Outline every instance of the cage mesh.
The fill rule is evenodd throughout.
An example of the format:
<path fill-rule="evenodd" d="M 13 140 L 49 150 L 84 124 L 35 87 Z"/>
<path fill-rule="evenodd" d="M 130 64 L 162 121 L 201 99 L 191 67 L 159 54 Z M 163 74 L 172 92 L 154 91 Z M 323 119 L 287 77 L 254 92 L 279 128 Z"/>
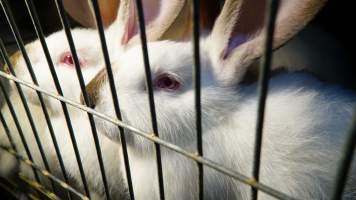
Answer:
<path fill-rule="evenodd" d="M 274 29 L 279 0 L 269 0 L 266 10 L 266 34 L 264 55 L 260 66 L 259 85 L 258 118 L 257 116 L 256 137 L 254 155 L 253 176 L 249 177 L 204 157 L 202 139 L 200 77 L 199 21 L 199 0 L 193 0 L 193 38 L 194 50 L 192 54 L 194 61 L 193 73 L 194 77 L 196 120 L 197 152 L 190 152 L 176 145 L 160 139 L 158 131 L 155 109 L 150 67 L 149 62 L 143 10 L 141 0 L 136 0 L 140 31 L 141 45 L 144 59 L 146 80 L 147 85 L 153 132 L 145 132 L 122 122 L 121 114 L 108 52 L 104 33 L 104 29 L 97 0 L 91 1 L 94 12 L 110 86 L 116 117 L 110 117 L 98 112 L 91 108 L 73 101 L 64 97 L 45 39 L 37 11 L 32 0 L 25 0 L 26 6 L 37 35 L 42 47 L 58 93 L 49 92 L 39 87 L 23 42 L 18 25 L 8 4 L 7 0 L 0 0 L 0 5 L 19 48 L 29 70 L 33 83 L 26 82 L 17 78 L 12 66 L 4 43 L 4 39 L 0 37 L 1 57 L 9 68 L 11 74 L 0 71 L 0 78 L 15 81 L 17 90 L 20 96 L 42 157 L 45 168 L 43 169 L 34 163 L 25 138 L 22 133 L 21 138 L 26 150 L 27 156 L 20 155 L 16 150 L 11 138 L 11 133 L 6 124 L 4 117 L 0 113 L 0 120 L 12 145 L 11 148 L 2 146 L 0 148 L 8 152 L 33 169 L 35 176 L 35 180 L 29 180 L 20 174 L 20 179 L 29 187 L 34 189 L 34 193 L 27 195 L 31 198 L 42 197 L 50 199 L 59 199 L 55 191 L 58 186 L 67 191 L 67 195 L 69 199 L 77 198 L 88 199 L 90 195 L 80 156 L 67 106 L 69 105 L 86 112 L 88 116 L 94 140 L 100 168 L 100 176 L 102 177 L 106 198 L 110 200 L 109 189 L 94 120 L 94 116 L 107 121 L 119 127 L 121 143 L 130 198 L 134 200 L 134 195 L 131 177 L 130 166 L 125 139 L 126 130 L 131 134 L 135 134 L 154 142 L 156 151 L 159 189 L 160 199 L 164 199 L 164 182 L 162 172 L 161 153 L 160 148 L 164 147 L 184 156 L 196 162 L 199 170 L 199 198 L 203 199 L 204 170 L 203 166 L 211 168 L 221 173 L 250 186 L 252 190 L 252 199 L 258 199 L 257 192 L 261 191 L 279 199 L 295 199 L 287 194 L 282 193 L 277 190 L 259 182 L 260 160 L 261 155 L 265 104 L 267 95 L 268 81 L 272 55 L 272 44 Z M 43 95 L 59 100 L 63 110 L 80 172 L 85 194 L 79 192 L 69 184 L 69 180 L 57 142 L 54 135 L 50 118 L 43 99 Z M 27 101 L 23 93 L 23 88 L 29 88 L 37 92 L 46 121 L 49 128 L 59 162 L 63 180 L 56 177 L 50 171 L 43 148 L 36 129 L 36 123 L 27 104 Z M 356 140 L 356 124 L 355 119 L 344 149 L 343 157 L 340 163 L 337 179 L 335 183 L 335 190 L 332 198 L 336 200 L 341 197 L 351 163 Z M 69 21 L 64 9 L 62 0 L 55 0 L 56 7 L 72 53 L 78 78 L 85 103 L 89 106 L 89 101 L 78 57 L 71 33 Z M 20 134 L 22 130 L 16 118 L 16 113 L 12 107 L 11 101 L 2 80 L 0 86 L 6 104 L 10 107 L 11 113 Z M 52 188 L 46 188 L 42 186 L 39 174 L 50 179 Z M 13 191 L 0 182 L 0 187 Z"/>

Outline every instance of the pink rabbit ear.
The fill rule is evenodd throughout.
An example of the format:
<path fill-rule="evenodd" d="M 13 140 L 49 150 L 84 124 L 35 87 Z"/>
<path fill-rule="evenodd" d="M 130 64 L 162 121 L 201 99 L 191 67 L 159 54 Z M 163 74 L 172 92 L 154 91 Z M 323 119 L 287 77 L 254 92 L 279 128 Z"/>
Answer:
<path fill-rule="evenodd" d="M 183 33 L 185 32 L 185 28 L 190 28 L 183 23 L 188 22 L 187 18 L 190 16 L 189 7 L 188 1 L 184 0 L 142 0 L 145 17 L 146 33 L 149 41 L 160 40 L 158 39 L 167 38 L 182 37 Z M 114 24 L 114 28 L 120 29 L 120 27 L 125 27 L 121 33 L 121 44 L 126 45 L 138 42 L 139 38 L 138 34 L 139 30 L 137 14 L 137 10 L 135 0 L 121 0 L 117 18 Z"/>
<path fill-rule="evenodd" d="M 240 81 L 248 69 L 249 65 L 262 56 L 264 43 L 264 13 L 267 0 L 226 0 L 222 10 L 214 25 L 212 32 L 209 37 L 208 44 L 213 66 L 219 80 L 228 85 L 235 84 Z M 327 0 L 286 0 L 281 2 L 276 22 L 274 38 L 274 48 L 278 48 L 289 40 L 307 24 L 316 14 Z"/>

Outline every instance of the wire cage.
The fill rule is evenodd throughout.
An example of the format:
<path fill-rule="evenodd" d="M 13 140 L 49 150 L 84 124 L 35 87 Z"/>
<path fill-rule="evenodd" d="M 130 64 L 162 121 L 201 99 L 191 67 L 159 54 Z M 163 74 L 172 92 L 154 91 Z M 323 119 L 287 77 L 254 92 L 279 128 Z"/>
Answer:
<path fill-rule="evenodd" d="M 58 93 L 50 92 L 38 86 L 38 82 L 24 44 L 24 38 L 20 33 L 22 28 L 18 26 L 7 0 L 0 0 L 1 10 L 6 18 L 7 24 L 11 31 L 28 68 L 33 84 L 17 78 L 16 74 L 4 43 L 5 38 L 0 38 L 1 57 L 11 73 L 0 72 L 1 80 L 0 87 L 3 98 L 3 104 L 8 106 L 25 149 L 26 156 L 18 152 L 12 138 L 12 134 L 2 113 L 0 113 L 0 121 L 12 146 L 1 146 L 1 151 L 6 151 L 33 169 L 34 181 L 21 174 L 17 177 L 20 183 L 32 189 L 26 194 L 28 198 L 33 199 L 43 198 L 48 199 L 60 199 L 60 190 L 67 199 L 86 199 L 91 198 L 90 191 L 81 160 L 82 160 L 76 140 L 72 122 L 68 107 L 74 107 L 87 113 L 96 149 L 106 199 L 111 199 L 103 158 L 94 117 L 107 121 L 119 127 L 122 150 L 126 174 L 128 195 L 130 199 L 135 199 L 125 135 L 128 131 L 154 143 L 156 152 L 159 195 L 160 199 L 165 199 L 165 191 L 161 158 L 161 146 L 189 158 L 197 163 L 199 172 L 199 185 L 198 189 L 199 199 L 204 199 L 204 167 L 208 167 L 251 187 L 251 199 L 258 199 L 258 192 L 260 191 L 278 199 L 296 199 L 288 194 L 285 194 L 274 188 L 259 182 L 263 133 L 264 117 L 273 49 L 272 45 L 275 22 L 280 0 L 269 0 L 266 9 L 266 18 L 265 23 L 267 28 L 265 32 L 264 53 L 260 63 L 260 72 L 258 82 L 258 90 L 259 94 L 258 105 L 252 176 L 247 176 L 214 161 L 207 159 L 204 155 L 202 137 L 202 127 L 200 51 L 200 21 L 199 0 L 192 1 L 193 14 L 192 18 L 193 24 L 193 50 L 192 54 L 194 61 L 193 73 L 195 100 L 194 98 L 196 135 L 197 139 L 196 152 L 191 152 L 181 147 L 163 140 L 159 136 L 158 124 L 155 107 L 151 73 L 144 19 L 143 6 L 141 0 L 136 0 L 139 28 L 145 71 L 147 89 L 153 133 L 142 131 L 123 122 L 116 90 L 114 78 L 98 2 L 97 0 L 91 0 L 94 13 L 105 65 L 116 117 L 110 117 L 89 107 L 90 103 L 80 64 L 70 27 L 70 22 L 64 8 L 62 0 L 54 0 L 70 49 L 85 105 L 64 97 L 61 84 L 54 68 L 54 62 L 51 57 L 46 42 L 39 15 L 33 0 L 25 0 L 26 7 L 37 36 L 39 40 Z M 83 188 L 83 193 L 70 184 L 70 177 L 65 168 L 64 162 L 66 158 L 62 156 L 55 137 L 50 115 L 45 103 L 44 95 L 60 101 L 66 123 L 70 136 L 78 166 Z M 36 91 L 56 152 L 63 178 L 59 178 L 53 175 L 46 158 L 45 150 L 39 136 L 36 116 L 32 115 L 24 92 L 25 88 Z M 14 82 L 25 110 L 25 114 L 28 119 L 44 164 L 44 168 L 40 167 L 34 160 L 32 156 L 23 132 L 28 130 L 22 130 L 21 123 L 18 119 L 15 107 L 20 105 L 14 105 L 10 97 L 4 80 L 10 80 Z M 351 165 L 356 141 L 356 121 L 354 119 L 340 161 L 331 199 L 341 199 Z M 12 198 L 19 199 L 17 183 L 1 178 L 0 187 Z M 40 176 L 47 177 L 50 181 L 51 188 L 45 187 L 42 183 Z"/>

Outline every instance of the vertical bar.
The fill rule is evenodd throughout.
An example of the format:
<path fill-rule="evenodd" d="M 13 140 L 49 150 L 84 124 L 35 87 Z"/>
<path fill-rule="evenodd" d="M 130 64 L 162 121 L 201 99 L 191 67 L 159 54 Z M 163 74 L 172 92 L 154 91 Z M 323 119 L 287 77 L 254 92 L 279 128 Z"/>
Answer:
<path fill-rule="evenodd" d="M 32 0 L 25 0 L 25 3 L 37 35 L 39 39 L 43 50 L 50 70 L 57 92 L 61 95 L 63 95 L 62 91 L 55 69 L 53 62 L 50 55 L 41 26 L 36 9 L 34 5 Z M 59 148 L 54 132 L 53 128 L 51 126 L 49 129 L 56 153 L 65 182 L 68 183 L 68 177 L 63 161 Z M 69 199 L 72 199 L 72 194 L 68 192 L 69 196 Z"/>
<path fill-rule="evenodd" d="M 17 150 L 17 149 L 14 142 L 13 137 L 11 135 L 9 128 L 3 115 L 1 111 L 0 114 L 0 120 L 3 126 L 5 133 L 6 134 L 11 146 L 11 148 L 15 150 L 16 152 Z"/>
<path fill-rule="evenodd" d="M 65 12 L 62 0 L 55 0 L 57 8 L 61 21 L 63 27 L 67 38 L 71 53 L 74 60 L 75 67 L 79 82 L 82 93 L 86 104 L 89 105 L 89 101 L 87 93 L 85 88 L 85 84 L 81 70 L 80 65 L 80 64 L 71 33 L 70 28 L 67 17 L 65 13 Z M 104 164 L 102 156 L 101 151 L 99 140 L 93 115 L 89 113 L 87 113 L 89 120 L 94 141 L 98 159 L 100 171 L 103 182 L 105 194 L 107 199 L 110 200 L 110 193 L 108 185 L 105 171 Z"/>
<path fill-rule="evenodd" d="M 17 129 L 22 143 L 25 149 L 28 158 L 32 163 L 33 161 L 33 159 L 29 149 L 21 127 L 15 111 L 7 93 L 1 80 L 0 82 L 0 89 L 2 92 L 6 102 L 9 108 L 10 112 L 11 115 L 15 123 L 15 125 Z M 35 180 L 39 182 L 39 176 L 37 172 L 34 168 L 32 168 L 35 178 Z"/>
<path fill-rule="evenodd" d="M 261 61 L 259 77 L 258 88 L 259 97 L 258 102 L 256 133 L 254 153 L 253 166 L 253 177 L 258 183 L 259 179 L 259 175 L 261 156 L 261 152 L 263 133 L 264 114 L 265 110 L 266 101 L 268 86 L 268 82 L 272 59 L 273 38 L 276 18 L 280 0 L 269 0 L 267 6 L 266 5 L 265 18 L 266 19 L 265 23 L 267 26 L 266 33 L 264 54 Z M 256 188 L 252 188 L 252 199 L 258 199 L 258 191 Z"/>
<path fill-rule="evenodd" d="M 0 0 L 0 3 L 11 29 L 13 34 L 15 37 L 16 42 L 24 58 L 28 69 L 32 79 L 35 84 L 38 85 L 37 81 L 35 76 L 29 59 L 27 54 L 22 40 L 11 11 L 8 5 L 7 0 Z M 33 131 L 36 142 L 46 170 L 50 171 L 51 173 L 48 162 L 45 156 L 44 150 L 39 137 L 38 132 L 31 114 L 26 102 L 25 111 L 26 109 L 26 114 L 29 120 L 31 128 Z M 52 127 L 52 125 L 50 121 L 48 112 L 45 106 L 43 98 L 41 93 L 40 92 L 36 92 L 38 96 L 45 118 L 48 127 Z M 16 76 L 14 71 L 12 68 L 12 66 L 8 65 L 10 70 L 12 74 Z M 54 182 L 50 180 L 53 190 L 55 190 Z M 23 104 L 25 104 L 24 101 Z"/>
<path fill-rule="evenodd" d="M 352 122 L 352 126 L 350 130 L 350 132 L 347 138 L 346 137 L 346 142 L 344 146 L 343 152 L 338 169 L 336 178 L 335 183 L 334 190 L 332 196 L 332 200 L 337 200 L 341 199 L 343 192 L 345 186 L 347 181 L 347 177 L 350 170 L 353 158 L 354 152 L 354 150 L 356 146 L 356 110 L 355 110 Z"/>
<path fill-rule="evenodd" d="M 194 45 L 193 48 L 194 58 L 193 77 L 193 81 L 195 93 L 195 98 L 196 120 L 196 126 L 197 142 L 197 146 L 198 156 L 203 156 L 202 132 L 201 106 L 201 87 L 200 52 L 200 10 L 199 8 L 200 4 L 200 0 L 194 0 L 193 3 L 193 41 Z M 201 163 L 197 163 L 199 172 L 199 199 L 202 200 L 204 199 L 204 179 L 203 166 Z"/>
<path fill-rule="evenodd" d="M 108 75 L 108 79 L 112 96 L 116 117 L 121 121 L 122 119 L 119 103 L 117 94 L 113 75 L 111 67 L 111 64 L 107 47 L 104 31 L 103 25 L 100 12 L 99 5 L 97 0 L 92 0 L 92 4 L 94 11 L 95 15 L 95 19 L 97 24 L 99 35 L 105 63 L 106 69 Z M 131 175 L 130 166 L 127 149 L 126 140 L 124 132 L 124 128 L 120 126 L 119 126 L 121 145 L 122 143 L 122 150 L 124 161 L 126 176 L 127 179 L 130 198 L 132 200 L 134 200 L 134 193 L 132 183 Z M 88 105 L 88 99 L 85 99 L 86 104 Z M 87 95 L 85 95 L 85 98 L 87 98 Z"/>
<path fill-rule="evenodd" d="M 152 84 L 152 80 L 149 60 L 147 46 L 147 41 L 145 27 L 144 13 L 143 8 L 142 1 L 140 0 L 136 0 L 137 10 L 140 30 L 140 34 L 142 50 L 144 62 L 146 79 L 146 86 L 148 89 L 149 104 L 150 108 L 151 118 L 153 131 L 155 136 L 159 137 L 157 122 L 155 107 L 154 97 Z M 159 190 L 160 198 L 161 200 L 165 199 L 164 192 L 164 186 L 162 169 L 161 154 L 160 148 L 159 144 L 155 143 L 154 142 L 156 153 L 157 161 L 157 165 L 159 184 Z"/>
<path fill-rule="evenodd" d="M 6 16 L 9 17 L 8 20 L 11 28 L 15 37 L 17 43 L 19 47 L 24 58 L 32 79 L 35 84 L 38 85 L 29 59 L 25 49 L 21 38 L 15 22 L 12 16 L 13 15 L 7 15 L 7 12 L 5 12 Z M 61 105 L 66 109 L 63 109 L 66 120 L 71 137 L 74 149 L 78 163 L 80 172 L 83 180 L 83 183 L 86 194 L 88 196 L 90 195 L 84 175 L 84 173 L 81 162 L 78 149 L 77 146 L 74 136 L 73 129 L 70 121 L 69 114 L 69 113 L 65 105 Z M 37 92 L 42 107 L 45 114 L 45 115 L 48 115 L 48 113 L 46 114 L 46 110 L 44 105 L 42 96 L 40 92 Z M 15 75 L 11 64 L 8 60 L 7 63 L 11 72 Z M 2 3 L 6 0 L 0 0 L 0 2 L 3 7 L 4 8 L 8 8 L 7 4 Z M 26 110 L 28 110 L 26 101 L 22 100 Z M 34 128 L 34 125 L 33 121 L 32 119 L 32 124 Z M 30 116 L 32 115 L 28 114 L 29 118 L 32 117 Z M 9 8 L 7 11 L 10 12 Z M 6 7 L 3 6 L 5 5 Z M 28 113 L 30 112 L 25 112 Z"/>
<path fill-rule="evenodd" d="M 32 155 L 31 155 L 24 136 L 23 133 L 22 129 L 16 115 L 16 113 L 14 110 L 12 104 L 11 107 L 8 103 L 10 111 L 10 112 L 12 116 L 14 119 L 16 127 L 18 130 L 20 135 L 21 141 L 22 142 L 24 146 L 29 159 L 32 161 Z M 10 70 L 13 70 L 11 63 L 7 54 L 6 51 L 4 44 L 1 38 L 0 39 L 0 48 L 1 56 L 5 62 L 8 66 Z M 18 93 L 19 94 L 24 107 L 27 113 L 30 115 L 27 103 L 24 95 L 20 85 L 17 83 L 15 83 Z M 37 181 L 39 181 L 39 177 L 37 173 L 34 170 L 35 177 Z M 4 89 L 3 92 L 4 96 L 8 94 L 6 92 Z M 0 80 L 1 87 L 5 88 L 4 87 Z M 6 96 L 5 99 L 8 98 L 8 96 Z"/>
<path fill-rule="evenodd" d="M 14 156 L 20 161 L 24 163 L 25 165 L 30 166 L 44 176 L 49 178 L 59 185 L 64 189 L 65 189 L 73 194 L 74 194 L 79 198 L 83 200 L 88 200 L 88 197 L 85 196 L 79 192 L 69 185 L 65 183 L 55 176 L 53 174 L 49 173 L 41 168 L 41 167 L 32 162 L 27 162 L 29 161 L 28 159 L 9 148 L 5 146 L 1 145 L 0 144 L 0 149 L 4 150 L 10 153 Z"/>

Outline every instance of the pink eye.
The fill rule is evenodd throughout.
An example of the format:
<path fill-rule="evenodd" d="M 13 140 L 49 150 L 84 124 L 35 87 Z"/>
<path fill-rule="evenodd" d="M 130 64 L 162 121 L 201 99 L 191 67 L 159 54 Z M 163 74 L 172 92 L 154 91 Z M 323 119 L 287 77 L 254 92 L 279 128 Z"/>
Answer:
<path fill-rule="evenodd" d="M 166 74 L 162 74 L 157 77 L 154 82 L 154 86 L 156 89 L 173 90 L 178 90 L 181 86 L 181 84 L 179 80 L 173 75 L 165 73 Z"/>
<path fill-rule="evenodd" d="M 74 59 L 71 53 L 70 52 L 66 52 L 62 54 L 60 61 L 61 64 L 65 64 L 71 67 L 74 67 L 75 65 Z M 83 63 L 84 63 L 83 61 L 79 59 L 80 66 L 83 67 Z"/>

